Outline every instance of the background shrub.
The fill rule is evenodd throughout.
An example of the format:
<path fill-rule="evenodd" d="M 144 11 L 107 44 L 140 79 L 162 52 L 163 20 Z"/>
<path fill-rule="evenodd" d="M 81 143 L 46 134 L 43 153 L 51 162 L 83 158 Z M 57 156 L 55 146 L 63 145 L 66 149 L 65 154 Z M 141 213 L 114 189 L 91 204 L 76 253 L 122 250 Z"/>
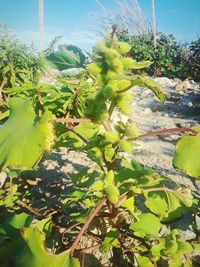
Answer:
<path fill-rule="evenodd" d="M 192 79 L 196 81 L 200 81 L 199 72 L 200 74 L 200 39 L 194 41 L 189 44 L 184 44 L 178 43 L 172 34 L 157 33 L 157 45 L 155 50 L 154 48 L 153 39 L 153 35 L 151 32 L 147 34 L 140 35 L 134 36 L 130 36 L 127 31 L 117 32 L 121 41 L 125 41 L 129 43 L 132 47 L 130 52 L 132 57 L 133 58 L 139 61 L 144 60 L 149 60 L 154 62 L 147 71 L 149 75 L 154 76 L 165 76 L 169 78 L 177 78 L 184 79 L 188 78 Z"/>

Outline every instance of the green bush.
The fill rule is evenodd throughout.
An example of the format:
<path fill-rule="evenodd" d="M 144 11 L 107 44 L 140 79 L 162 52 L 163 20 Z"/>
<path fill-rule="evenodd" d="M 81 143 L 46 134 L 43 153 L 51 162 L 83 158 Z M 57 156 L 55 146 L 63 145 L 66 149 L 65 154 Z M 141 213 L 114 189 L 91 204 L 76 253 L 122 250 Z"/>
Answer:
<path fill-rule="evenodd" d="M 192 79 L 197 80 L 195 81 L 200 81 L 200 37 L 198 40 L 191 42 L 190 46 L 189 47 L 189 55 L 187 63 L 185 67 L 186 71 L 186 73 L 188 73 Z"/>
<path fill-rule="evenodd" d="M 137 36 L 129 36 L 127 32 L 123 31 L 118 34 L 120 40 L 128 42 L 131 46 L 131 56 L 138 61 L 143 60 L 149 60 L 154 62 L 147 71 L 148 75 L 161 76 L 165 76 L 169 78 L 178 78 L 182 79 L 189 78 L 198 81 L 200 80 L 199 74 L 200 72 L 200 40 L 194 41 L 189 44 L 181 44 L 176 41 L 175 37 L 171 34 L 158 33 L 156 43 L 157 44 L 156 49 L 154 49 L 153 38 L 153 33 Z"/>
<path fill-rule="evenodd" d="M 22 43 L 17 40 L 15 36 L 11 34 L 5 25 L 0 24 L 0 89 L 1 87 L 0 93 L 0 97 L 2 101 L 4 94 L 3 89 L 19 86 L 23 84 L 32 82 L 34 83 L 38 82 L 39 78 L 39 71 L 42 69 L 43 65 L 41 57 L 30 48 L 26 46 Z"/>

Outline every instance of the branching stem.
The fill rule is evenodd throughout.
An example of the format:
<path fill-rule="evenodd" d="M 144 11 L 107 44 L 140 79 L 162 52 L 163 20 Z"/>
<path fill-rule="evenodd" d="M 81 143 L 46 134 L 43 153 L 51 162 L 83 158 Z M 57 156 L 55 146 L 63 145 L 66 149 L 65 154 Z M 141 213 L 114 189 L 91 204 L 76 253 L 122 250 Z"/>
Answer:
<path fill-rule="evenodd" d="M 72 123 L 81 123 L 81 122 L 85 123 L 89 123 L 93 122 L 89 119 L 79 118 L 57 118 L 49 120 L 53 122 L 57 122 Z"/>
<path fill-rule="evenodd" d="M 145 134 L 140 135 L 134 138 L 130 138 L 126 140 L 129 141 L 133 141 L 137 139 L 142 139 L 147 138 L 158 135 L 167 134 L 183 132 L 190 132 L 194 134 L 195 136 L 198 132 L 191 128 L 181 127 L 179 128 L 174 128 L 164 129 L 156 131 L 149 132 Z"/>
<path fill-rule="evenodd" d="M 45 216 L 37 210 L 31 206 L 20 200 L 19 201 L 18 199 L 16 203 L 20 206 L 27 209 L 28 210 L 32 213 L 41 218 L 45 218 Z"/>
<path fill-rule="evenodd" d="M 73 256 L 74 251 L 76 248 L 82 236 L 87 229 L 89 225 L 93 219 L 103 206 L 105 204 L 106 200 L 106 198 L 103 198 L 95 208 L 91 214 L 90 215 L 88 219 L 83 226 L 80 231 L 76 238 L 71 247 L 71 251 L 70 252 L 71 256 Z"/>

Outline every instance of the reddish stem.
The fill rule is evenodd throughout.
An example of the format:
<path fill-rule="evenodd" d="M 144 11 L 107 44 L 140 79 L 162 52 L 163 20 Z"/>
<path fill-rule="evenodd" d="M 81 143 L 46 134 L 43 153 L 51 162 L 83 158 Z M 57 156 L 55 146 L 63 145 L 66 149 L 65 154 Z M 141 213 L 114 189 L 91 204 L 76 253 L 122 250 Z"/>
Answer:
<path fill-rule="evenodd" d="M 89 253 L 99 248 L 100 246 L 100 244 L 96 244 L 96 245 L 82 249 L 76 251 L 79 251 L 81 253 Z"/>
<path fill-rule="evenodd" d="M 106 198 L 103 198 L 95 208 L 90 215 L 88 219 L 83 226 L 80 231 L 76 238 L 71 247 L 71 251 L 70 252 L 71 256 L 73 256 L 74 251 L 80 240 L 82 236 L 87 229 L 90 223 L 93 219 L 103 206 L 106 200 Z"/>
<path fill-rule="evenodd" d="M 82 260 L 81 267 L 84 267 L 85 265 L 85 252 L 83 252 L 82 255 Z"/>
<path fill-rule="evenodd" d="M 130 138 L 126 140 L 129 141 L 133 141 L 137 139 L 141 139 L 146 138 L 157 135 L 166 134 L 182 132 L 190 132 L 194 134 L 197 134 L 198 132 L 190 128 L 182 127 L 178 128 L 174 128 L 166 129 L 155 131 L 149 132 L 145 134 L 140 135 L 135 138 Z"/>
<path fill-rule="evenodd" d="M 28 205 L 24 202 L 20 200 L 16 200 L 18 201 L 16 203 L 20 206 L 27 209 L 28 210 L 32 213 L 39 217 L 44 218 L 45 218 L 45 216 L 37 210 L 31 206 Z"/>

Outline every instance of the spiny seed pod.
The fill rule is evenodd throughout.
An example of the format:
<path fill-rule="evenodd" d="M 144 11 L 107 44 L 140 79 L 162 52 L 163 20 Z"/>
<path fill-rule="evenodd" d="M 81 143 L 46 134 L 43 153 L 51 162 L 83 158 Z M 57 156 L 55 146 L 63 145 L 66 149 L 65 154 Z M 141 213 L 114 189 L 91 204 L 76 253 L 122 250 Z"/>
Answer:
<path fill-rule="evenodd" d="M 125 54 L 129 52 L 131 48 L 132 47 L 128 44 L 124 42 L 117 42 L 115 46 L 116 50 L 122 54 Z"/>
<path fill-rule="evenodd" d="M 114 93 L 118 88 L 118 81 L 116 80 L 110 80 L 108 84 L 108 86 L 109 86 L 113 89 Z"/>
<path fill-rule="evenodd" d="M 96 75 L 101 73 L 101 69 L 96 63 L 93 63 L 89 64 L 87 68 L 90 73 Z"/>
<path fill-rule="evenodd" d="M 111 60 L 119 57 L 120 56 L 118 52 L 114 49 L 110 48 L 108 48 L 103 52 L 105 53 L 105 57 L 107 60 Z"/>
<path fill-rule="evenodd" d="M 113 88 L 110 86 L 105 86 L 107 87 L 103 87 L 101 91 L 101 93 L 105 100 L 109 99 L 113 96 L 114 92 Z"/>
<path fill-rule="evenodd" d="M 112 70 L 108 70 L 107 75 L 106 74 L 107 78 L 111 79 L 115 77 L 116 77 L 117 74 L 113 71 Z"/>
<path fill-rule="evenodd" d="M 126 128 L 125 130 L 125 134 L 127 137 L 134 138 L 138 136 L 138 131 L 136 125 L 133 123 L 127 122 Z"/>
<path fill-rule="evenodd" d="M 122 62 L 124 69 L 131 69 L 136 62 L 135 60 L 129 57 L 126 57 L 122 59 Z"/>
<path fill-rule="evenodd" d="M 106 141 L 107 141 L 114 144 L 115 143 L 118 141 L 119 141 L 119 137 L 118 133 L 112 131 L 108 131 L 108 133 L 107 131 L 105 135 Z"/>
<path fill-rule="evenodd" d="M 104 54 L 107 49 L 106 45 L 104 41 L 100 41 L 96 43 L 94 50 L 94 54 L 101 56 Z"/>
<path fill-rule="evenodd" d="M 132 144 L 129 142 L 125 140 L 121 140 L 120 143 L 120 147 L 123 152 L 132 153 L 133 147 L 132 149 Z"/>
<path fill-rule="evenodd" d="M 112 67 L 113 71 L 117 71 L 117 73 L 119 69 L 123 71 L 123 65 L 120 59 L 118 58 L 113 59 L 110 63 L 111 67 Z"/>

